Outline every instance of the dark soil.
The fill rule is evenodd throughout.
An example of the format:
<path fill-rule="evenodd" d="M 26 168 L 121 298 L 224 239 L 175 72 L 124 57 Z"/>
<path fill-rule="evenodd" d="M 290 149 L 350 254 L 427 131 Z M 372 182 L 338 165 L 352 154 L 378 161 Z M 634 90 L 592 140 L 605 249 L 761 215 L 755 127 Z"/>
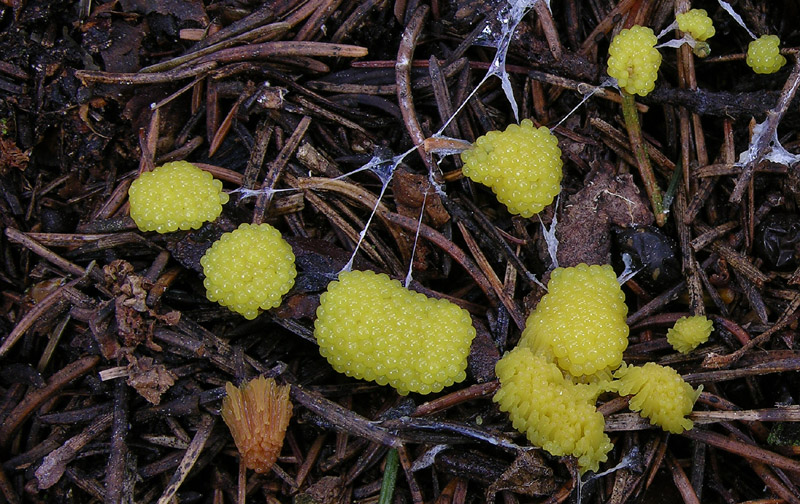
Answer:
<path fill-rule="evenodd" d="M 559 200 L 531 220 L 511 215 L 489 189 L 462 177 L 460 157 L 433 152 L 460 143 L 434 136 L 480 82 L 495 55 L 504 1 L 278 0 L 271 2 L 173 0 L 49 1 L 2 0 L 0 12 L 0 502 L 245 502 L 377 502 L 396 450 L 400 460 L 393 497 L 384 489 L 384 502 L 723 502 L 800 502 L 799 420 L 800 164 L 790 153 L 800 152 L 798 5 L 794 2 L 731 2 L 755 35 L 778 34 L 787 63 L 778 73 L 757 76 L 743 61 L 750 37 L 716 1 L 695 2 L 715 20 L 710 58 L 696 58 L 688 47 L 665 49 L 655 92 L 637 99 L 655 183 L 670 205 L 663 226 L 653 213 L 615 88 L 601 88 L 559 125 L 586 94 L 605 81 L 608 44 L 618 30 L 639 23 L 659 32 L 690 6 L 686 0 L 553 0 L 551 15 L 542 3 L 524 16 L 511 42 L 506 65 L 520 117 L 553 128 L 563 154 L 564 174 Z M 693 414 L 695 429 L 670 436 L 628 411 L 626 399 L 608 393 L 597 401 L 615 447 L 603 468 L 624 467 L 583 485 L 578 498 L 576 461 L 534 449 L 490 399 L 498 386 L 493 365 L 518 342 L 526 317 L 544 293 L 532 276 L 546 283 L 553 266 L 543 231 L 557 218 L 558 266 L 613 263 L 621 274 L 626 253 L 641 271 L 624 284 L 631 334 L 625 362 L 670 364 L 692 385 L 705 387 Z M 392 178 L 353 265 L 403 279 L 413 261 L 412 289 L 455 302 L 471 313 L 476 331 L 465 381 L 434 394 L 400 396 L 393 388 L 341 376 L 320 356 L 313 334 L 318 298 L 348 261 L 382 187 Z M 200 258 L 216 239 L 246 221 L 276 226 L 294 249 L 299 275 L 282 305 L 250 321 L 206 299 Z M 234 191 L 220 218 L 196 230 L 163 234 L 140 232 L 128 214 L 127 189 L 138 174 L 173 160 L 191 160 L 224 182 L 225 190 L 258 190 L 252 197 Z M 291 385 L 294 412 L 278 462 L 266 475 L 240 471 L 238 452 L 218 412 L 227 382 L 239 383 L 259 374 Z M 488 78 L 442 134 L 467 141 L 516 121 L 497 76 Z M 671 349 L 664 334 L 680 316 L 703 313 L 715 323 L 711 340 L 685 356 Z M 346 175 L 372 160 L 383 160 L 377 168 Z M 392 157 L 406 153 L 392 173 Z"/>

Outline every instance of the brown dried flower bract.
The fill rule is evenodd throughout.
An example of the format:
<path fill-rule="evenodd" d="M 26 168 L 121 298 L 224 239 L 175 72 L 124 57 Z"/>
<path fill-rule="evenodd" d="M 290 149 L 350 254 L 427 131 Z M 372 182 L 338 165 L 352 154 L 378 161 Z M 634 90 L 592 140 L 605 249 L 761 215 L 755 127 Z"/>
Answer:
<path fill-rule="evenodd" d="M 263 474 L 269 471 L 280 453 L 286 430 L 292 414 L 292 404 L 289 399 L 290 385 L 283 386 L 276 384 L 275 380 L 259 377 L 243 384 L 237 388 L 230 382 L 226 384 L 227 395 L 223 400 L 221 412 L 222 417 L 229 428 L 246 467 Z"/>

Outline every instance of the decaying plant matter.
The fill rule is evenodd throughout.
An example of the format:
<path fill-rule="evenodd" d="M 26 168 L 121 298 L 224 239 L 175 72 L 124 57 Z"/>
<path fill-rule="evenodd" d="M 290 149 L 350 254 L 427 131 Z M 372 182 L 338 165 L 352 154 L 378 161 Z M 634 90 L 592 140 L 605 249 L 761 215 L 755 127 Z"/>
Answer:
<path fill-rule="evenodd" d="M 441 502 L 564 502 L 576 495 L 584 502 L 648 502 L 656 496 L 678 502 L 800 501 L 798 374 L 800 367 L 800 174 L 798 34 L 790 21 L 800 15 L 792 2 L 515 0 L 428 2 L 360 0 L 44 2 L 0 2 L 0 285 L 0 502 Z M 571 312 L 546 320 L 568 320 L 548 349 L 518 345 L 531 313 L 591 305 L 591 290 L 544 298 L 551 273 L 583 264 L 603 265 L 615 293 L 625 293 L 614 313 L 622 358 L 599 366 L 604 376 L 556 365 L 576 332 Z M 343 271 L 386 273 L 395 292 L 420 291 L 425 306 L 451 306 L 464 322 L 440 331 L 435 315 L 400 314 L 379 288 L 356 312 L 361 322 L 335 320 L 330 333 L 380 334 L 394 344 L 354 336 L 357 346 L 335 354 L 370 371 L 347 377 L 321 355 L 314 328 L 321 298 Z M 259 297 L 251 280 L 270 270 L 234 257 L 217 260 L 225 305 L 207 299 L 201 257 L 241 225 L 272 230 L 290 273 L 277 294 L 236 311 L 227 308 Z M 209 186 L 213 209 L 181 225 L 193 187 L 166 187 L 147 203 L 168 207 L 174 224 L 159 234 L 137 224 L 136 180 L 147 180 L 157 165 L 195 165 Z M 487 140 L 480 164 L 506 192 L 505 202 L 537 200 L 527 211 L 510 212 L 487 186 L 470 178 L 470 146 L 521 124 L 544 139 L 553 169 L 507 177 L 536 154 Z M 264 427 L 251 411 L 269 410 L 264 389 L 256 408 L 235 416 L 219 411 L 242 394 L 229 383 L 279 384 L 285 423 L 262 445 Z M 635 102 L 624 81 L 636 65 L 608 56 L 615 35 L 644 32 L 652 71 Z M 559 388 L 584 419 L 536 402 Z M 432 362 L 457 361 L 449 375 L 406 360 L 409 347 Z M 653 401 L 655 382 L 675 384 L 671 409 Z M 590 324 L 578 357 L 584 366 L 599 353 L 585 344 L 603 324 Z M 591 436 L 556 431 L 541 418 L 575 426 L 591 425 Z M 525 362 L 544 362 L 538 372 L 507 368 L 524 352 Z M 465 343 L 441 349 L 446 331 L 471 344 L 464 369 Z M 414 326 L 413 346 L 385 325 Z M 507 355 L 499 371 L 514 384 L 501 393 L 496 366 Z M 747 51 L 755 39 L 770 42 L 761 55 Z M 396 390 L 383 375 L 409 375 Z M 233 437 L 220 418 L 238 419 Z M 702 321 L 702 327 L 687 329 L 680 320 Z"/>

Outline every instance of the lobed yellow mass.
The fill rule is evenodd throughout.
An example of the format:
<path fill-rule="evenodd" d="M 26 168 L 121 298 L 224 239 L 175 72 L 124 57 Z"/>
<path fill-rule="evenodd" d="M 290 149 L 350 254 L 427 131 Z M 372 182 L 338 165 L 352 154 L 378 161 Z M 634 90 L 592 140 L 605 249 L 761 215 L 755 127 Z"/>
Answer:
<path fill-rule="evenodd" d="M 712 19 L 708 15 L 707 11 L 703 9 L 692 9 L 684 13 L 676 15 L 676 20 L 678 24 L 678 28 L 682 31 L 690 34 L 696 41 L 705 41 L 715 35 L 715 30 Z"/>
<path fill-rule="evenodd" d="M 608 69 L 608 74 L 617 80 L 618 85 L 628 93 L 644 96 L 654 89 L 662 57 L 655 47 L 657 39 L 651 28 L 635 25 L 628 29 L 623 29 L 614 38 L 609 48 Z"/>
<path fill-rule="evenodd" d="M 681 317 L 667 333 L 667 340 L 674 349 L 682 353 L 687 353 L 708 340 L 713 328 L 713 323 L 704 316 L 692 316 L 690 317 Z"/>
<path fill-rule="evenodd" d="M 198 229 L 204 222 L 215 220 L 222 213 L 222 205 L 228 202 L 229 196 L 222 192 L 222 183 L 207 172 L 186 161 L 169 162 L 156 168 L 151 172 L 144 172 L 131 185 L 129 189 L 130 214 L 140 231 L 154 231 L 165 233 L 180 230 Z"/>
<path fill-rule="evenodd" d="M 779 37 L 775 35 L 762 35 L 761 37 L 749 43 L 746 58 L 747 65 L 751 67 L 755 73 L 762 74 L 769 74 L 777 72 L 782 66 L 786 64 L 786 58 L 781 54 L 779 49 L 780 41 Z"/>
<path fill-rule="evenodd" d="M 632 411 L 638 411 L 644 417 L 649 419 L 651 424 L 660 426 L 663 430 L 678 434 L 693 428 L 693 422 L 685 417 L 691 413 L 694 404 L 702 390 L 702 386 L 694 390 L 673 368 L 650 362 L 641 367 L 624 365 L 613 374 L 616 380 L 612 382 L 610 388 L 615 390 L 621 395 L 633 395 L 628 405 Z"/>
<path fill-rule="evenodd" d="M 500 202 L 507 206 L 510 213 L 520 215 L 526 218 L 538 213 L 546 206 L 550 204 L 561 189 L 562 170 L 561 151 L 558 146 L 557 138 L 545 127 L 535 128 L 532 122 L 526 119 L 518 125 L 512 124 L 504 131 L 492 131 L 477 139 L 472 148 L 462 153 L 461 158 L 464 163 L 463 174 L 472 180 L 490 187 Z"/>
<path fill-rule="evenodd" d="M 247 319 L 254 319 L 260 310 L 266 310 L 280 305 L 282 296 L 288 292 L 294 284 L 294 279 L 296 275 L 295 258 L 290 245 L 284 240 L 278 230 L 267 224 L 253 225 L 245 223 L 232 232 L 226 233 L 212 245 L 200 261 L 205 277 L 204 283 L 207 293 L 207 298 L 243 315 Z"/>
<path fill-rule="evenodd" d="M 384 274 L 377 274 L 371 271 L 351 271 L 340 273 L 338 280 L 330 283 L 326 292 L 321 296 L 314 333 L 322 354 L 336 371 L 353 377 L 390 385 L 403 395 L 413 392 L 424 394 L 435 392 L 466 378 L 467 359 L 472 341 L 476 333 L 469 313 L 445 299 L 434 299 L 407 289 Z"/>
<path fill-rule="evenodd" d="M 623 351 L 627 348 L 629 329 L 626 322 L 627 308 L 624 295 L 617 281 L 613 268 L 609 265 L 591 265 L 581 264 L 575 267 L 554 269 L 548 284 L 548 291 L 528 318 L 519 346 L 529 347 L 535 353 L 544 357 L 574 377 L 602 378 L 622 364 Z"/>
<path fill-rule="evenodd" d="M 576 457 L 582 473 L 588 470 L 597 471 L 599 463 L 607 460 L 607 454 L 613 446 L 604 431 L 605 424 L 603 415 L 596 410 L 595 403 L 599 388 L 585 384 L 575 384 L 563 376 L 562 372 L 556 365 L 533 353 L 529 348 L 517 347 L 502 358 L 496 365 L 496 372 L 501 385 L 493 400 L 498 403 L 501 410 L 508 413 L 514 427 L 525 434 L 531 442 L 556 456 L 572 455 Z"/>

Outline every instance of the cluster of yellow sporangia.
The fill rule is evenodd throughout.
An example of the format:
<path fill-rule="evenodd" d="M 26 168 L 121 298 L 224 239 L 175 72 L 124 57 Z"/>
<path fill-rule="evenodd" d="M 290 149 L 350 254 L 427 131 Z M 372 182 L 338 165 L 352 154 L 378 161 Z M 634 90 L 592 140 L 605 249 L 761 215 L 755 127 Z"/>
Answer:
<path fill-rule="evenodd" d="M 534 352 L 545 356 L 573 377 L 590 376 L 603 372 L 607 374 L 621 365 L 623 352 L 627 348 L 629 329 L 626 322 L 627 305 L 613 268 L 609 265 L 603 266 L 582 264 L 569 268 L 558 268 L 553 271 L 548 286 L 548 292 L 529 316 L 519 344 L 532 348 Z"/>
<path fill-rule="evenodd" d="M 640 367 L 623 365 L 614 374 L 615 380 L 611 382 L 610 388 L 622 395 L 634 395 L 628 403 L 631 410 L 640 412 L 642 416 L 648 418 L 653 425 L 657 425 L 667 431 L 678 434 L 693 428 L 693 422 L 685 417 L 691 413 L 694 404 L 703 389 L 702 384 L 698 389 L 694 389 L 680 377 L 678 373 L 670 367 L 650 362 Z"/>
<path fill-rule="evenodd" d="M 651 28 L 636 25 L 628 29 L 624 29 L 614 37 L 609 48 L 608 68 L 607 73 L 616 79 L 619 86 L 631 95 L 636 94 L 644 96 L 650 93 L 654 88 L 662 58 L 660 53 L 655 47 L 657 39 Z"/>
<path fill-rule="evenodd" d="M 222 213 L 222 205 L 228 202 L 229 196 L 222 191 L 222 183 L 207 172 L 186 161 L 176 161 L 158 167 L 151 172 L 144 172 L 132 183 L 128 191 L 131 216 L 139 229 L 143 231 L 154 231 L 165 233 L 179 230 L 197 229 L 205 222 L 214 220 Z"/>
<path fill-rule="evenodd" d="M 485 185 L 491 188 L 500 202 L 506 205 L 510 213 L 528 217 L 538 213 L 545 207 L 550 204 L 561 189 L 562 169 L 561 151 L 558 146 L 558 139 L 545 127 L 535 128 L 531 120 L 525 119 L 518 125 L 510 124 L 505 131 L 491 131 L 477 139 L 472 147 L 460 154 L 464 165 L 462 170 L 464 175 L 474 181 Z"/>
<path fill-rule="evenodd" d="M 260 310 L 266 310 L 279 306 L 284 295 L 292 288 L 296 274 L 295 257 L 290 246 L 282 237 L 278 230 L 267 224 L 253 225 L 245 223 L 232 232 L 226 233 L 210 247 L 200 261 L 205 277 L 204 283 L 208 299 L 219 303 L 251 320 L 257 316 Z"/>
<path fill-rule="evenodd" d="M 526 434 L 530 442 L 557 456 L 571 455 L 576 457 L 582 471 L 598 469 L 599 463 L 607 460 L 607 454 L 613 447 L 609 438 L 604 432 L 605 421 L 602 414 L 596 410 L 595 403 L 599 391 L 597 386 L 586 384 L 577 384 L 566 377 L 556 364 L 539 355 L 534 354 L 530 348 L 518 346 L 502 358 L 495 367 L 501 387 L 494 397 L 501 410 L 508 413 L 514 428 Z"/>
<path fill-rule="evenodd" d="M 699 316 L 683 317 L 676 321 L 673 327 L 668 330 L 667 335 L 667 340 L 674 349 L 682 353 L 688 353 L 707 341 L 713 329 L 713 323 L 704 316 Z"/>
<path fill-rule="evenodd" d="M 337 371 L 354 377 L 391 385 L 402 395 L 412 392 L 424 394 L 435 392 L 466 378 L 467 359 L 472 341 L 476 333 L 469 313 L 447 300 L 429 298 L 423 294 L 411 291 L 386 275 L 367 271 L 340 272 L 338 280 L 331 282 L 320 300 L 314 333 L 322 354 Z"/>
<path fill-rule="evenodd" d="M 610 265 L 601 266 L 581 264 L 575 267 L 554 269 L 548 284 L 548 292 L 529 316 L 519 345 L 499 361 L 495 369 L 501 385 L 494 398 L 502 411 L 508 412 L 514 427 L 525 433 L 530 441 L 554 455 L 576 456 L 581 472 L 598 469 L 612 447 L 609 439 L 604 433 L 604 418 L 595 408 L 596 397 L 603 391 L 617 392 L 624 395 L 634 394 L 629 407 L 669 432 L 680 432 L 693 426 L 687 418 L 700 391 L 693 389 L 671 368 L 648 364 L 640 368 L 623 364 L 623 352 L 628 344 L 627 308 L 622 290 Z"/>

